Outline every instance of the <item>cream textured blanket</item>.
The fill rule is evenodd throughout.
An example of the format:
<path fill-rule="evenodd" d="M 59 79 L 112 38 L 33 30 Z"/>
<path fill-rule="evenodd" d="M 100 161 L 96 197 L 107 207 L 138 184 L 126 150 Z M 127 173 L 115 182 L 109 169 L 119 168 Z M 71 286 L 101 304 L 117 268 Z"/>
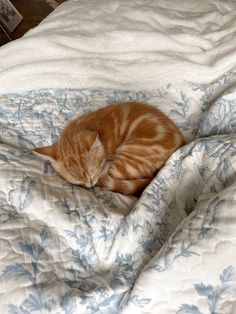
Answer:
<path fill-rule="evenodd" d="M 115 0 L 111 1 L 101 0 L 79 1 L 71 0 L 60 6 L 36 28 L 29 31 L 24 38 L 11 43 L 0 49 L 0 92 L 6 92 L 48 87 L 105 87 L 137 89 L 155 88 L 166 82 L 189 80 L 198 83 L 207 83 L 216 79 L 222 74 L 230 70 L 236 63 L 236 5 L 236 1 L 194 0 L 175 1 L 169 0 Z"/>

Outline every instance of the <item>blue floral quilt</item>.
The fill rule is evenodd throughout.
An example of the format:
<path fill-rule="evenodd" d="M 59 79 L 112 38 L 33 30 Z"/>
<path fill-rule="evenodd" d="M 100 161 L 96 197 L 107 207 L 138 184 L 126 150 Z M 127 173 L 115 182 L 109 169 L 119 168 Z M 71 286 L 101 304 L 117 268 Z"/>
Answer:
<path fill-rule="evenodd" d="M 236 72 L 230 72 L 210 84 L 191 84 L 181 85 L 169 83 L 156 90 L 146 91 L 132 91 L 108 89 L 43 89 L 15 94 L 0 95 L 0 297 L 1 313 L 18 314 L 40 313 L 73 314 L 107 313 L 214 314 L 236 314 L 236 117 Z M 49 162 L 41 160 L 31 152 L 32 147 L 49 144 L 55 140 L 65 124 L 75 116 L 113 102 L 123 100 L 137 100 L 153 104 L 171 117 L 181 129 L 187 141 L 186 145 L 174 153 L 139 199 L 105 191 L 97 187 L 89 190 L 67 183 L 57 175 Z"/>

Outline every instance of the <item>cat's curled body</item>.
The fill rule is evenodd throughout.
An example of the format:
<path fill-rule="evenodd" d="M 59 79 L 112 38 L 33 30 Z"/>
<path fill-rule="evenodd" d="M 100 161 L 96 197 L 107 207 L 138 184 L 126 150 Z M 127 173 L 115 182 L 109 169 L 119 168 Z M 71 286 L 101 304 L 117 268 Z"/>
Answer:
<path fill-rule="evenodd" d="M 177 149 L 184 144 L 184 139 L 180 131 L 172 121 L 165 115 L 161 111 L 150 105 L 137 102 L 125 102 L 106 106 L 96 111 L 87 113 L 70 122 L 65 128 L 60 136 L 59 140 L 50 146 L 33 149 L 35 152 L 43 155 L 47 158 L 51 160 L 53 166 L 62 177 L 72 183 L 84 186 L 88 188 L 97 185 L 107 189 L 125 194 L 138 194 L 147 186 L 154 177 L 159 169 L 164 165 L 171 154 Z"/>

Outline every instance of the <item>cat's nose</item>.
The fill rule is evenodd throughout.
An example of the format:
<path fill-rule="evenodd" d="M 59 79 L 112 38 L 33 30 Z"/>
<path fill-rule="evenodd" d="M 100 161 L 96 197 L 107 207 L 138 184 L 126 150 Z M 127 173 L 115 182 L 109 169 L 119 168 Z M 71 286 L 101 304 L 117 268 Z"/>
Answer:
<path fill-rule="evenodd" d="M 85 186 L 88 188 L 90 188 L 95 185 L 93 184 L 92 180 L 87 180 L 87 183 L 86 181 Z"/>
<path fill-rule="evenodd" d="M 87 183 L 80 183 L 79 185 L 85 188 L 90 188 L 93 186 L 91 184 Z"/>
<path fill-rule="evenodd" d="M 90 188 L 96 185 L 97 181 L 97 178 L 88 178 L 86 184 L 85 184 L 87 188 Z"/>

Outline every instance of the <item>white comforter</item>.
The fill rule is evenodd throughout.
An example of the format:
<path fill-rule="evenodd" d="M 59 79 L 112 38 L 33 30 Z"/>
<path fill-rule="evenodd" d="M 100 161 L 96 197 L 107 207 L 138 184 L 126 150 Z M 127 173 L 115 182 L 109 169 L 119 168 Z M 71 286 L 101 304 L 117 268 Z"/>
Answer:
<path fill-rule="evenodd" d="M 236 314 L 236 136 L 236 36 L 236 3 L 232 1 L 166 1 L 138 0 L 130 1 L 74 0 L 63 4 L 40 25 L 26 34 L 23 38 L 0 48 L 0 297 L 1 313 L 21 314 L 38 313 L 96 313 L 225 314 Z M 66 122 L 78 114 L 101 107 L 110 102 L 129 99 L 144 101 L 161 109 L 172 118 L 181 129 L 188 143 L 174 154 L 139 199 L 105 191 L 99 188 L 88 190 L 68 184 L 57 175 L 49 163 L 39 159 L 29 151 L 32 147 L 48 144 L 55 140 Z"/>
<path fill-rule="evenodd" d="M 180 0 L 176 1 L 170 0 L 73 0 L 64 3 L 38 27 L 28 32 L 24 38 L 0 49 L 0 87 L 2 92 L 14 92 L 24 89 L 33 89 L 53 87 L 98 87 L 140 89 L 156 88 L 165 83 L 187 80 L 197 83 L 209 83 L 231 70 L 236 61 L 236 53 L 235 49 L 236 41 L 235 33 L 236 29 L 236 3 L 232 0 L 223 1 L 207 0 Z"/>

